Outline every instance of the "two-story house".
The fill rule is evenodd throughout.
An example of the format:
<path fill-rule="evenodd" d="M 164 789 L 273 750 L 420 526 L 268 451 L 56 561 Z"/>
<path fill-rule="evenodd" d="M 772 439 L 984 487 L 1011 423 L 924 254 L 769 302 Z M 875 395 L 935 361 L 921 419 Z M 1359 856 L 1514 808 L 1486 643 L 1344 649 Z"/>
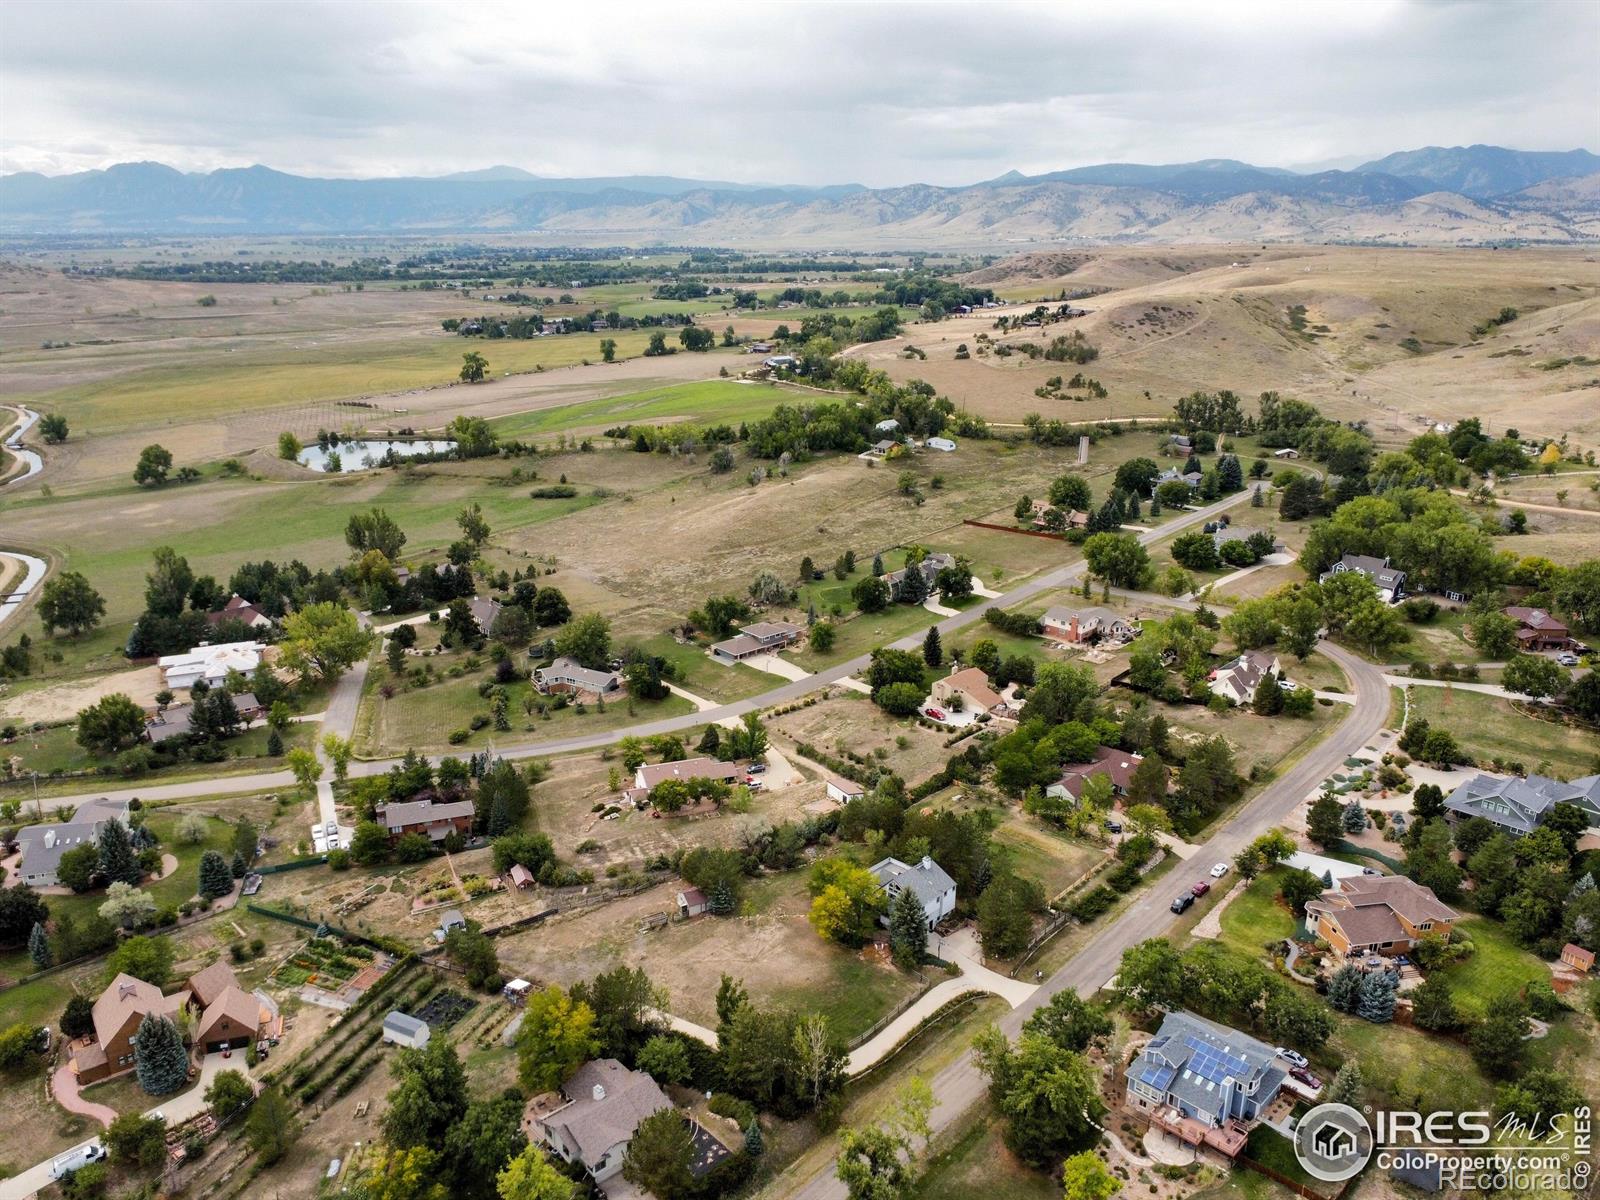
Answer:
<path fill-rule="evenodd" d="M 1380 559 L 1373 556 L 1346 554 L 1328 570 L 1319 575 L 1319 582 L 1325 582 L 1341 574 L 1350 572 L 1362 574 L 1373 582 L 1382 601 L 1387 604 L 1394 604 L 1405 598 L 1406 572 L 1391 566 L 1388 557 Z"/>
<path fill-rule="evenodd" d="M 713 644 L 710 650 L 712 658 L 725 663 L 736 663 L 752 657 L 775 653 L 797 642 L 806 632 L 801 625 L 778 621 L 768 622 L 764 621 L 742 626 L 737 636 Z"/>
<path fill-rule="evenodd" d="M 891 900 L 903 889 L 910 889 L 922 905 L 929 930 L 955 910 L 956 898 L 956 883 L 931 857 L 925 856 L 916 864 L 911 865 L 894 858 L 884 858 L 869 868 Z M 886 926 L 890 923 L 887 910 L 880 918 L 880 923 Z"/>
<path fill-rule="evenodd" d="M 1459 914 L 1440 901 L 1431 889 L 1418 884 L 1404 876 L 1378 876 L 1354 875 L 1339 879 L 1337 885 L 1306 905 L 1307 922 L 1318 936 L 1346 958 L 1371 954 L 1392 955 L 1408 953 L 1429 933 L 1448 937 Z"/>

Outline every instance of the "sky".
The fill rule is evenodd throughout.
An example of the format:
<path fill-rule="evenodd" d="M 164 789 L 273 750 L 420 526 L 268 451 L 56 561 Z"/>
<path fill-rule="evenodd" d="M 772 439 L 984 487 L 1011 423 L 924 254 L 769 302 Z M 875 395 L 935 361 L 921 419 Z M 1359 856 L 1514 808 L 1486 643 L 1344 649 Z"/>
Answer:
<path fill-rule="evenodd" d="M 1600 149 L 1600 4 L 1592 0 L 1525 2 L 1118 0 L 1096 3 L 607 3 L 253 2 L 10 0 L 0 6 L 0 170 L 55 174 L 151 159 L 193 172 L 261 163 L 291 173 L 337 177 L 434 175 L 507 163 L 546 176 L 664 174 L 739 182 L 950 185 L 1109 161 L 1173 162 L 1220 156 L 1291 168 L 1352 165 L 1399 149 L 1480 142 L 1526 149 Z"/>

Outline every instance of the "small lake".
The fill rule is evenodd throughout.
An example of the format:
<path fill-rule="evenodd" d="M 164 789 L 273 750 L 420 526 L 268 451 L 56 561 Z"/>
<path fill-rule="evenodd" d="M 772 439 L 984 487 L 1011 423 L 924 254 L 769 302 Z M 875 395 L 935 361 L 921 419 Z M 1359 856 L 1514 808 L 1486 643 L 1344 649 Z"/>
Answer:
<path fill-rule="evenodd" d="M 391 451 L 401 457 L 446 453 L 454 448 L 455 444 L 452 440 L 348 440 L 324 450 L 316 445 L 306 446 L 298 456 L 297 461 L 312 470 L 322 472 L 330 470 L 330 457 L 337 456 L 339 473 L 350 473 L 370 469 L 380 463 Z"/>

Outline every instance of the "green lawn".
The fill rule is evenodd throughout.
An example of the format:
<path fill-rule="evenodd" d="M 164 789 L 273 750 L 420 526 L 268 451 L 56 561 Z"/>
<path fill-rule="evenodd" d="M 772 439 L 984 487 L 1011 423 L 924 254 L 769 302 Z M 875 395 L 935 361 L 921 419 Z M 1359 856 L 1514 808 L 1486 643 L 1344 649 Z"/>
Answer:
<path fill-rule="evenodd" d="M 1480 1015 L 1486 1002 L 1503 993 L 1520 990 L 1526 983 L 1550 980 L 1549 968 L 1535 955 L 1519 947 L 1501 922 L 1479 916 L 1464 916 L 1455 928 L 1457 934 L 1469 938 L 1475 947 L 1473 955 L 1440 970 L 1453 989 L 1458 1006 L 1465 1011 Z"/>
<path fill-rule="evenodd" d="M 1243 892 L 1232 899 L 1222 913 L 1220 939 L 1224 945 L 1252 957 L 1261 957 L 1267 943 L 1289 937 L 1296 927 L 1296 919 L 1278 895 L 1284 871 L 1272 870 L 1255 879 Z M 1218 882 L 1225 888 L 1232 882 L 1230 877 Z"/>
<path fill-rule="evenodd" d="M 116 756 L 91 753 L 77 743 L 75 726 L 61 725 L 27 733 L 3 748 L 3 754 L 21 759 L 20 775 L 36 772 L 42 778 L 58 773 L 91 771 L 115 768 Z M 236 765 L 247 764 L 249 770 L 269 771 L 281 766 L 282 758 L 268 756 L 265 749 L 271 732 L 264 726 L 246 730 L 225 742 L 224 746 Z M 153 781 L 172 782 L 191 776 L 206 777 L 219 773 L 219 764 L 178 761 L 172 765 L 139 777 Z M 316 730 L 315 725 L 295 723 L 282 735 L 285 751 L 297 745 L 310 745 Z M 19 787 L 0 790 L 0 795 L 31 796 L 31 788 Z M 93 786 L 78 779 L 75 790 L 81 791 Z"/>
<path fill-rule="evenodd" d="M 1451 732 L 1462 749 L 1483 765 L 1497 758 L 1507 763 L 1521 763 L 1528 771 L 1570 778 L 1593 772 L 1600 750 L 1593 732 L 1521 715 L 1508 700 L 1486 694 L 1433 686 L 1419 686 L 1411 690 L 1411 718 L 1421 717 Z"/>
<path fill-rule="evenodd" d="M 1016 1158 L 1004 1144 L 1002 1123 L 985 1101 L 981 1102 L 984 1114 L 931 1160 L 914 1193 L 918 1200 L 1024 1200 L 1059 1200 L 1061 1188 L 1047 1173 L 1032 1170 Z"/>
<path fill-rule="evenodd" d="M 713 661 L 704 647 L 679 643 L 666 633 L 636 643 L 646 653 L 660 657 L 675 665 L 681 673 L 677 683 L 686 690 L 703 698 L 724 703 L 759 694 L 784 683 L 780 677 L 739 664 L 722 664 Z"/>
<path fill-rule="evenodd" d="M 910 634 L 919 633 L 940 619 L 921 606 L 895 604 L 885 611 L 871 614 L 860 614 L 853 619 L 839 623 L 834 648 L 825 656 L 810 649 L 808 644 L 789 652 L 785 656 L 809 671 L 814 672 L 886 645 Z"/>
<path fill-rule="evenodd" d="M 819 1012 L 828 1017 L 833 1032 L 847 1043 L 854 1041 L 920 988 L 915 978 L 901 971 L 866 962 L 853 952 L 839 949 L 830 958 L 830 977 L 809 979 L 784 990 L 786 1004 L 803 1012 Z"/>
<path fill-rule="evenodd" d="M 1467 1049 L 1457 1042 L 1394 1024 L 1373 1024 L 1357 1018 L 1336 1016 L 1337 1030 L 1325 1047 L 1314 1056 L 1317 1073 L 1327 1080 L 1342 1062 L 1353 1057 L 1360 1067 L 1372 1102 L 1383 1107 L 1414 1107 L 1423 1112 L 1488 1108 L 1492 1103 L 1493 1087 L 1474 1064 Z"/>
<path fill-rule="evenodd" d="M 491 422 L 495 430 L 503 439 L 537 439 L 563 430 L 599 430 L 634 423 L 650 425 L 675 423 L 708 424 L 726 423 L 734 426 L 764 417 L 778 404 L 814 402 L 817 397 L 776 385 L 715 379 L 649 389 L 617 396 L 504 417 Z"/>

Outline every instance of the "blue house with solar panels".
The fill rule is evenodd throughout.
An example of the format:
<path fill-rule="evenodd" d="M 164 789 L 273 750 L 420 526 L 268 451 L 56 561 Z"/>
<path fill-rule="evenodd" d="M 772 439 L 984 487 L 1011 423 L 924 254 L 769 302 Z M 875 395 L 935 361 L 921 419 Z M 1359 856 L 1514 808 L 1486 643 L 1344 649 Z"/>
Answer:
<path fill-rule="evenodd" d="M 1125 1071 L 1129 1105 L 1150 1114 L 1160 1124 L 1194 1144 L 1205 1142 L 1232 1154 L 1235 1141 L 1242 1149 L 1245 1125 L 1258 1120 L 1278 1096 L 1285 1079 L 1286 1067 L 1278 1061 L 1276 1050 L 1247 1035 L 1183 1011 L 1168 1013 L 1157 1033 Z"/>

